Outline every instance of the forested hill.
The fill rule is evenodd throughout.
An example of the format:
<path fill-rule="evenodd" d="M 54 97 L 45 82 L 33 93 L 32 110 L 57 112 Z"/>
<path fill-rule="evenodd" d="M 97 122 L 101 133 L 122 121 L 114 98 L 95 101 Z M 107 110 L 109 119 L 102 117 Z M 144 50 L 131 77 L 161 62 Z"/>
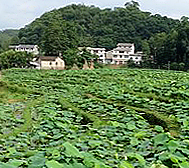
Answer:
<path fill-rule="evenodd" d="M 159 14 L 153 15 L 149 12 L 145 12 L 140 10 L 139 4 L 133 1 L 125 4 L 125 7 L 120 8 L 108 9 L 101 9 L 97 7 L 92 6 L 78 5 L 72 5 L 45 13 L 39 18 L 24 28 L 20 30 L 19 37 L 21 40 L 21 42 L 38 44 L 43 47 L 47 47 L 47 42 L 53 42 L 49 39 L 45 39 L 50 36 L 49 31 L 51 28 L 51 36 L 53 32 L 56 37 L 62 29 L 57 26 L 61 25 L 65 26 L 72 27 L 71 31 L 75 32 L 74 38 L 70 42 L 80 46 L 87 45 L 87 46 L 102 47 L 109 49 L 113 48 L 119 42 L 131 42 L 135 44 L 137 50 L 142 50 L 142 41 L 149 38 L 153 35 L 157 33 L 163 32 L 167 33 L 171 31 L 172 28 L 179 24 L 179 20 L 176 20 L 158 15 Z M 71 32 L 68 32 L 68 36 L 71 36 Z M 54 32 L 52 29 L 56 29 Z M 63 30 L 67 30 L 66 28 Z"/>
<path fill-rule="evenodd" d="M 14 43 L 14 44 L 19 42 L 19 40 L 18 36 L 19 30 L 7 29 L 8 30 L 0 31 L 0 52 L 7 49 L 9 45 L 9 44 Z"/>

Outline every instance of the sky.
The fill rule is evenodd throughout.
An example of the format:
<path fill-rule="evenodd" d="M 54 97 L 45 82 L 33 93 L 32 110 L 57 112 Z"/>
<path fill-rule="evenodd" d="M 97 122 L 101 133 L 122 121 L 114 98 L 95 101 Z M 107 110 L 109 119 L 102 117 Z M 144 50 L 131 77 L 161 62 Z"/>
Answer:
<path fill-rule="evenodd" d="M 56 9 L 72 4 L 77 4 L 94 5 L 101 8 L 106 8 L 123 7 L 125 3 L 131 1 L 129 0 L 81 0 L 83 1 L 79 0 L 74 1 L 70 0 L 0 0 L 0 30 L 4 30 L 10 28 L 17 29 L 21 28 L 30 23 L 34 20 L 39 17 L 44 13 L 52 10 L 56 8 Z M 154 14 L 160 14 L 163 16 L 167 16 L 175 19 L 179 19 L 183 16 L 185 16 L 189 17 L 189 9 L 188 11 L 189 0 L 134 0 L 138 2 L 139 2 L 141 10 L 150 12 Z"/>

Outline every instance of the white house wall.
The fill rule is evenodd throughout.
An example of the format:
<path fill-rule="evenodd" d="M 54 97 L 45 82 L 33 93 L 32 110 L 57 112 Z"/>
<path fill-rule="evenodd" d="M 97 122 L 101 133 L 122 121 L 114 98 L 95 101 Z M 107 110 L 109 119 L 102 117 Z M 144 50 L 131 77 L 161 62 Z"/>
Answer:
<path fill-rule="evenodd" d="M 126 64 L 130 59 L 134 61 L 136 64 L 140 64 L 140 63 L 142 60 L 142 54 L 136 54 L 134 53 L 135 49 L 134 44 L 130 43 L 118 43 L 117 47 L 110 51 L 106 52 L 105 49 L 106 48 L 97 48 L 87 47 L 86 49 L 92 53 L 90 54 L 95 54 L 99 56 L 98 60 L 102 63 L 118 64 Z"/>
<path fill-rule="evenodd" d="M 101 61 L 103 63 L 105 63 L 106 56 L 105 58 L 106 53 L 105 48 L 97 48 L 87 47 L 87 50 L 90 51 L 91 54 L 95 54 L 99 56 L 99 61 Z"/>
<path fill-rule="evenodd" d="M 41 61 L 41 69 L 64 69 L 65 68 L 65 64 L 64 61 L 59 58 L 57 58 L 56 61 Z"/>

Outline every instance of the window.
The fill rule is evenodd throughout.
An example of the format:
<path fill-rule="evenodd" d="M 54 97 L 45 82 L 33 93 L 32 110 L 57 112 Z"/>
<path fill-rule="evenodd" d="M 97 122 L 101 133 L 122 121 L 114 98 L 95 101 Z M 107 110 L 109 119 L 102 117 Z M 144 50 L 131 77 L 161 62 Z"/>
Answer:
<path fill-rule="evenodd" d="M 138 59 L 138 57 L 135 57 L 135 59 Z"/>
<path fill-rule="evenodd" d="M 119 51 L 119 53 L 124 53 L 124 51 Z"/>
<path fill-rule="evenodd" d="M 115 63 L 116 65 L 118 61 L 115 61 Z"/>
<path fill-rule="evenodd" d="M 98 53 L 98 50 L 94 50 L 94 53 Z"/>
<path fill-rule="evenodd" d="M 119 64 L 123 64 L 123 61 L 120 61 Z"/>
<path fill-rule="evenodd" d="M 100 55 L 100 57 L 103 57 L 103 55 Z"/>
<path fill-rule="evenodd" d="M 129 58 L 129 56 L 128 55 L 124 55 L 124 58 Z"/>
<path fill-rule="evenodd" d="M 58 65 L 58 62 L 56 62 L 56 65 Z"/>
<path fill-rule="evenodd" d="M 52 65 L 52 62 L 50 62 L 49 65 Z"/>
<path fill-rule="evenodd" d="M 117 58 L 117 55 L 112 56 L 115 58 Z"/>
<path fill-rule="evenodd" d="M 130 57 L 131 61 L 133 58 L 134 57 Z"/>
<path fill-rule="evenodd" d="M 122 58 L 122 55 L 120 55 L 120 58 Z"/>

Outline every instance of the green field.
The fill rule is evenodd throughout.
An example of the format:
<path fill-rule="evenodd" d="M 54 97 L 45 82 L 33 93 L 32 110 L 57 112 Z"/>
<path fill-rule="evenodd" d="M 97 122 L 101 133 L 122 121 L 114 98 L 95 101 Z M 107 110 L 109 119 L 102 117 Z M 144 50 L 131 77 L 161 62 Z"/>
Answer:
<path fill-rule="evenodd" d="M 184 72 L 149 70 L 117 69 L 115 70 L 106 69 L 98 70 L 69 70 L 65 71 L 53 70 L 38 70 L 12 69 L 3 71 L 2 72 L 0 87 L 0 168 L 69 168 L 176 168 L 189 168 L 189 74 Z"/>

